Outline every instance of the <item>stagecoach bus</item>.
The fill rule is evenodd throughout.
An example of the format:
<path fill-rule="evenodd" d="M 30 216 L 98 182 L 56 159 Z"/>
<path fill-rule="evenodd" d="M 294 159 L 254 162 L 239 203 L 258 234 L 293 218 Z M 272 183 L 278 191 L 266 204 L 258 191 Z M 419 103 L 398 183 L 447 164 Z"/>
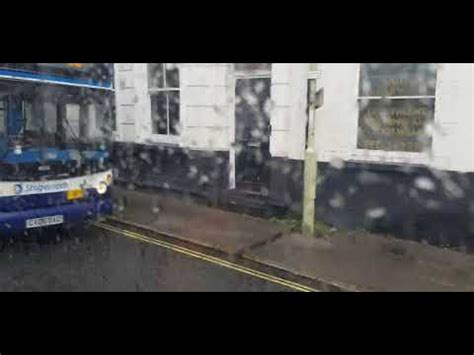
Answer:
<path fill-rule="evenodd" d="M 91 220 L 99 219 L 113 212 L 110 189 L 113 178 L 109 160 L 108 144 L 114 124 L 113 109 L 114 105 L 113 68 L 112 63 L 0 63 L 0 247 L 13 237 L 51 231 L 59 232 Z"/>

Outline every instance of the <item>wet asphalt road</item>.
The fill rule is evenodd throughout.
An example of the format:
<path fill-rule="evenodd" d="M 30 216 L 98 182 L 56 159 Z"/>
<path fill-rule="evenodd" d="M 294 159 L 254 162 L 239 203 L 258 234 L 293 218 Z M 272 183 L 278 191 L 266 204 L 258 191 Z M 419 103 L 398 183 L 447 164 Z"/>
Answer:
<path fill-rule="evenodd" d="M 292 290 L 280 285 L 197 259 L 157 246 L 130 239 L 120 235 L 90 226 L 74 233 L 81 238 L 74 237 L 63 240 L 58 244 L 45 244 L 18 242 L 0 252 L 0 291 L 120 291 L 124 292 L 145 291 L 181 291 L 240 292 L 287 292 Z"/>

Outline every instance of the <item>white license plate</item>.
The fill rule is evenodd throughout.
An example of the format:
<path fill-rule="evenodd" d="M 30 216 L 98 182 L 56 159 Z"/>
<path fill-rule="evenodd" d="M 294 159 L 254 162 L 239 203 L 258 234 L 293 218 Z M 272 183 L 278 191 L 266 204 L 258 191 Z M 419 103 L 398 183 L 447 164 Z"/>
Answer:
<path fill-rule="evenodd" d="M 64 218 L 63 215 L 57 215 L 55 216 L 51 216 L 33 219 L 28 219 L 26 222 L 26 228 L 28 229 L 42 227 L 56 225 L 62 224 L 64 222 Z"/>

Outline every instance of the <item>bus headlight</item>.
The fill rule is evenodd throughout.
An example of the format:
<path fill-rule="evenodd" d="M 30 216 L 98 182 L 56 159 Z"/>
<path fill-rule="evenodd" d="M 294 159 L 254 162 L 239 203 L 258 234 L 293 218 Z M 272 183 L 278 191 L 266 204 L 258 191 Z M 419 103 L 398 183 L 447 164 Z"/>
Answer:
<path fill-rule="evenodd" d="M 104 182 L 100 182 L 97 187 L 96 189 L 99 194 L 101 194 L 101 195 L 106 193 L 108 188 L 108 185 Z"/>

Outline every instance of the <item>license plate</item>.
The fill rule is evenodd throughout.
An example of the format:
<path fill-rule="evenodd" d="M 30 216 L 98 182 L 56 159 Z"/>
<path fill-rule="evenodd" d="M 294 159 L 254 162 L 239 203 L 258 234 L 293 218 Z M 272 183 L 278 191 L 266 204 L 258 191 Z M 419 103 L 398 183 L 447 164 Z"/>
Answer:
<path fill-rule="evenodd" d="M 84 197 L 84 193 L 82 189 L 75 189 L 77 190 L 73 190 L 67 191 L 67 199 L 70 200 L 74 200 L 79 199 Z"/>
<path fill-rule="evenodd" d="M 33 219 L 28 219 L 26 222 L 26 228 L 28 229 L 42 227 L 56 225 L 62 224 L 64 221 L 64 216 L 62 215 L 57 215 L 55 216 L 51 216 Z"/>

